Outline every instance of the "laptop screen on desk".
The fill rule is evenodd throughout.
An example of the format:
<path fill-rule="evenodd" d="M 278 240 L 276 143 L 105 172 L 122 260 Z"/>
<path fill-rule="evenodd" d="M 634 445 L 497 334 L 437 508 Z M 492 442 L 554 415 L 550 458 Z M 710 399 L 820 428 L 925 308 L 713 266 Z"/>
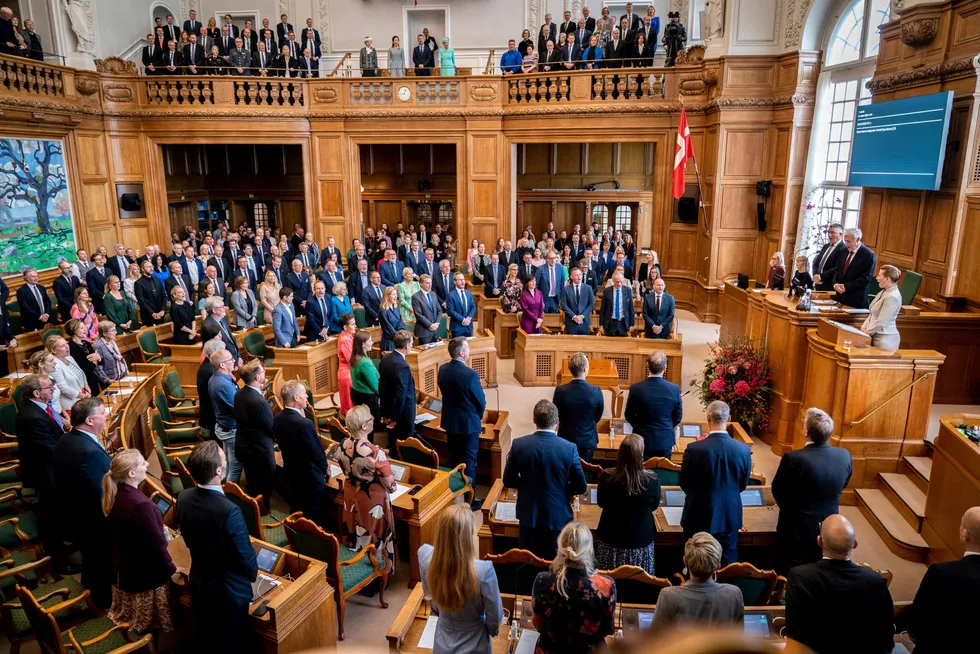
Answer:
<path fill-rule="evenodd" d="M 765 506 L 765 502 L 763 496 L 762 491 L 758 489 L 748 489 L 740 493 L 743 507 L 758 507 Z M 669 507 L 677 507 L 684 506 L 686 494 L 681 490 L 666 490 L 664 493 L 664 504 Z"/>
<path fill-rule="evenodd" d="M 765 613 L 750 613 L 748 612 L 744 614 L 744 627 L 746 636 L 761 638 L 769 638 L 770 634 L 768 615 Z"/>

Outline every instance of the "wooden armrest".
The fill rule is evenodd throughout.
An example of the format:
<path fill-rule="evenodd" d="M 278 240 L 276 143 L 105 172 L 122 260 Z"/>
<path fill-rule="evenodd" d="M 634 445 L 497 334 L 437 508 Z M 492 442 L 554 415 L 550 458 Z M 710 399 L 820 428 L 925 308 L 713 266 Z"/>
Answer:
<path fill-rule="evenodd" d="M 17 516 L 13 516 L 0 521 L 0 526 L 10 523 L 12 525 L 15 535 L 20 539 L 22 543 L 26 544 L 30 542 L 30 537 L 18 527 L 19 519 Z"/>
<path fill-rule="evenodd" d="M 368 555 L 376 549 L 375 545 L 371 544 L 365 547 L 352 558 L 345 561 L 340 562 L 340 567 L 350 566 L 362 560 L 365 556 L 369 556 L 369 558 L 373 563 L 375 568 L 377 568 L 377 564 L 373 555 Z"/>
<path fill-rule="evenodd" d="M 93 639 L 80 643 L 75 638 L 70 629 L 69 632 L 69 637 L 76 652 L 82 653 L 85 650 L 81 648 L 88 647 L 102 641 L 111 636 L 114 632 L 119 631 L 127 632 L 129 628 L 129 623 L 123 623 L 117 624 L 107 631 Z M 121 652 L 124 648 L 114 649 L 113 652 Z M 152 635 L 148 635 L 143 638 L 151 639 Z"/>
<path fill-rule="evenodd" d="M 183 419 L 170 422 L 166 421 L 162 421 L 164 428 L 178 429 L 187 429 L 194 426 L 194 420 L 190 419 Z"/>
<path fill-rule="evenodd" d="M 163 446 L 163 448 L 168 454 L 168 458 L 173 458 L 178 455 L 184 454 L 188 454 L 195 448 L 190 447 L 186 444 L 179 445 Z M 172 457 L 169 453 L 173 453 Z"/>
<path fill-rule="evenodd" d="M 45 610 L 51 613 L 57 613 L 73 606 L 83 601 L 88 602 L 91 594 L 90 590 L 84 590 L 79 596 L 62 602 Z"/>
<path fill-rule="evenodd" d="M 12 441 L 0 442 L 0 449 L 12 449 L 18 446 L 16 440 L 10 440 Z"/>
<path fill-rule="evenodd" d="M 0 494 L 0 502 L 4 502 L 11 501 L 15 500 L 19 494 L 15 489 L 7 489 L 2 496 Z"/>
<path fill-rule="evenodd" d="M 14 435 L 8 434 L 5 432 L 0 431 L 0 437 L 9 440 L 16 442 L 16 438 L 18 438 Z"/>
<path fill-rule="evenodd" d="M 11 559 L 2 562 L 0 565 L 9 565 L 8 569 L 4 570 L 0 570 L 0 579 L 4 579 L 10 577 L 15 577 L 22 581 L 22 583 L 26 583 L 26 578 L 23 577 L 23 574 L 36 568 L 38 571 L 37 576 L 40 577 L 40 569 L 50 564 L 51 556 L 46 556 L 38 560 L 25 563 L 15 567 L 14 561 Z"/>
<path fill-rule="evenodd" d="M 3 473 L 17 470 L 19 467 L 19 460 L 12 462 L 6 462 L 0 469 L 0 473 Z"/>

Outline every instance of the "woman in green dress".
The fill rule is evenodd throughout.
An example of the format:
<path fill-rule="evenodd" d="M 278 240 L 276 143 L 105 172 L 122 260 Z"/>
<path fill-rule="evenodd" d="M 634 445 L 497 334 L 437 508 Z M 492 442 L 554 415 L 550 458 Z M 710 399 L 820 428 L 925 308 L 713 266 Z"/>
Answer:
<path fill-rule="evenodd" d="M 449 46 L 450 40 L 447 36 L 442 39 L 442 48 L 438 51 L 441 76 L 456 76 L 455 52 Z"/>
<path fill-rule="evenodd" d="M 139 324 L 135 311 L 132 306 L 130 300 L 126 297 L 121 289 L 121 282 L 118 276 L 110 275 L 107 280 L 105 289 L 104 306 L 106 315 L 116 326 L 120 332 L 132 332 L 139 329 Z"/>
<path fill-rule="evenodd" d="M 352 385 L 351 390 L 351 399 L 355 405 L 364 405 L 368 406 L 377 423 L 379 416 L 379 374 L 376 365 L 369 355 L 374 344 L 370 332 L 364 330 L 356 332 L 354 336 L 350 369 Z M 373 443 L 373 429 L 367 438 Z"/>
<path fill-rule="evenodd" d="M 414 272 L 410 267 L 406 267 L 403 271 L 403 282 L 396 285 L 398 303 L 398 307 L 403 321 L 415 321 L 412 305 L 412 297 L 421 290 L 418 282 L 414 281 Z"/>

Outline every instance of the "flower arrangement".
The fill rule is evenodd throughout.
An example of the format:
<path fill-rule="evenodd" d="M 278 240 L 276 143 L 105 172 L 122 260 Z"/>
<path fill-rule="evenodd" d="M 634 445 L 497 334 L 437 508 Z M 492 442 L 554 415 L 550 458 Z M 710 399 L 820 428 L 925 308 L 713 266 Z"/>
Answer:
<path fill-rule="evenodd" d="M 755 431 L 760 432 L 767 427 L 771 412 L 769 400 L 772 379 L 768 364 L 768 347 L 764 344 L 754 348 L 749 338 L 739 337 L 727 342 L 712 345 L 710 355 L 705 361 L 703 377 L 692 380 L 691 385 L 696 387 L 701 403 L 706 406 L 712 401 L 721 400 L 729 405 L 733 421 L 753 424 Z"/>

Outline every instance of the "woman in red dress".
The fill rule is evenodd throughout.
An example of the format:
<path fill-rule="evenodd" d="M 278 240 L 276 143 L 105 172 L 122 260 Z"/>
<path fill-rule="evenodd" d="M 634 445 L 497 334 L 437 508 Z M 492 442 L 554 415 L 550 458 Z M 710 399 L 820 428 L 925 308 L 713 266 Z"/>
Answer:
<path fill-rule="evenodd" d="M 544 314 L 543 306 L 544 302 L 543 295 L 536 287 L 536 280 L 532 278 L 527 280 L 525 290 L 520 294 L 519 303 L 521 311 L 519 320 L 521 329 L 529 334 L 538 334 L 542 333 L 543 316 Z"/>
<path fill-rule="evenodd" d="M 351 397 L 352 381 L 350 367 L 350 362 L 352 358 L 354 333 L 356 333 L 356 322 L 353 313 L 346 313 L 338 319 L 343 329 L 338 337 L 338 357 L 339 361 L 338 374 L 338 381 L 341 409 L 341 413 L 345 414 L 352 408 L 353 404 Z"/>

